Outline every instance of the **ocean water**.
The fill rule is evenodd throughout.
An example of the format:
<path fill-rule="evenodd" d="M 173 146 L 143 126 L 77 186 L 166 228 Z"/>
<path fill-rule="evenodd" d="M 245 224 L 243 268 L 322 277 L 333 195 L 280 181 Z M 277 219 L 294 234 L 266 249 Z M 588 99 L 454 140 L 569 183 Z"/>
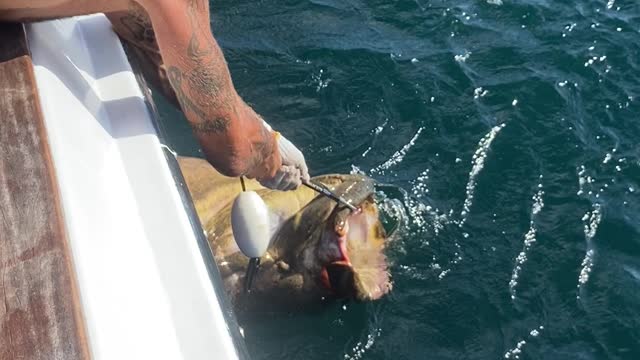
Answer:
<path fill-rule="evenodd" d="M 640 359 L 640 66 L 640 3 L 636 0 L 447 0 L 289 0 L 212 1 L 212 28 L 225 53 L 237 88 L 242 97 L 304 152 L 312 174 L 363 172 L 380 182 L 380 204 L 389 222 L 401 222 L 388 251 L 394 284 L 392 294 L 375 303 L 336 303 L 317 313 L 268 316 L 243 323 L 248 348 L 254 359 Z M 169 145 L 181 155 L 201 156 L 181 115 L 157 97 Z"/>

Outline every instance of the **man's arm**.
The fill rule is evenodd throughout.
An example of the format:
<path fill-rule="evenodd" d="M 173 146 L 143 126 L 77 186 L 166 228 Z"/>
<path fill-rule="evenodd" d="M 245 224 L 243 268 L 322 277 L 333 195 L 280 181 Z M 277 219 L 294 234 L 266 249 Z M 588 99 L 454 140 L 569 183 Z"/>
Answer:
<path fill-rule="evenodd" d="M 140 70 L 146 81 L 163 94 L 164 97 L 176 108 L 180 109 L 180 105 L 173 89 L 167 78 L 167 73 L 160 52 L 150 20 L 145 10 L 138 4 L 134 2 L 130 2 L 127 9 L 123 9 L 119 11 L 105 14 L 110 21 L 114 31 L 119 37 L 126 50 L 128 56 L 132 57 L 139 65 Z"/>
<path fill-rule="evenodd" d="M 208 161 L 224 174 L 231 176 L 246 175 L 250 177 L 267 178 L 272 177 L 282 164 L 276 143 L 275 135 L 263 126 L 261 118 L 238 96 L 234 87 L 223 55 L 210 30 L 208 0 L 137 0 L 149 15 L 166 70 L 166 75 L 185 114 L 188 119 Z"/>

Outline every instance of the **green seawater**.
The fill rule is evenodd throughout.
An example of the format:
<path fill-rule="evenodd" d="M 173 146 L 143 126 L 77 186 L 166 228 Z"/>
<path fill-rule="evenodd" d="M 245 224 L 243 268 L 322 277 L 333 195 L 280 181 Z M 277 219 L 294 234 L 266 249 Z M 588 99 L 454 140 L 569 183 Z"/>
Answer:
<path fill-rule="evenodd" d="M 391 295 L 372 303 L 337 303 L 309 314 L 280 314 L 242 322 L 250 354 L 257 359 L 640 359 L 640 54 L 640 3 L 636 0 L 492 0 L 429 1 L 425 0 L 340 0 L 238 1 L 212 1 L 212 28 L 225 53 L 236 86 L 242 97 L 305 153 L 312 174 L 362 172 L 380 182 L 380 205 L 389 220 L 402 222 L 388 251 L 394 286 Z M 158 97 L 163 129 L 170 135 L 168 145 L 182 155 L 201 156 L 182 115 Z"/>

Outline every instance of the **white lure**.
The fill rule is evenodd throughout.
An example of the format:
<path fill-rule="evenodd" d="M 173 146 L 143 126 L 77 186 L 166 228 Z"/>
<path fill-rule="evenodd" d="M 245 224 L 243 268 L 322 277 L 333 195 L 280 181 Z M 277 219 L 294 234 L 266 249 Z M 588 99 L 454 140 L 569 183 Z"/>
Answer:
<path fill-rule="evenodd" d="M 231 214 L 231 222 L 233 235 L 238 246 L 244 255 L 250 258 L 259 258 L 265 254 L 269 245 L 271 236 L 268 207 L 260 196 L 255 191 L 244 191 L 237 196 L 233 204 Z"/>

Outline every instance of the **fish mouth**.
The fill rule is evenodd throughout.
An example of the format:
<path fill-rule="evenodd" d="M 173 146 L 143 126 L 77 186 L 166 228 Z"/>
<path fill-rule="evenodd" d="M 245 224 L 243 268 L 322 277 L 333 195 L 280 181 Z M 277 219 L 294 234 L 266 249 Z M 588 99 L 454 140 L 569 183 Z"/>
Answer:
<path fill-rule="evenodd" d="M 334 293 L 333 294 L 341 298 L 355 298 L 357 294 L 353 284 L 356 280 L 355 277 L 355 273 L 351 264 L 341 261 L 337 261 L 325 266 L 321 275 L 323 284 Z"/>
<path fill-rule="evenodd" d="M 351 298 L 362 301 L 366 301 L 379 299 L 391 290 L 391 284 L 384 251 L 386 236 L 379 219 L 377 208 L 371 196 L 360 205 L 360 211 L 344 213 L 344 209 L 336 208 L 334 222 L 330 221 L 326 229 L 321 246 L 322 253 L 320 257 L 323 264 L 320 275 L 320 281 L 335 296 L 341 298 Z"/>

